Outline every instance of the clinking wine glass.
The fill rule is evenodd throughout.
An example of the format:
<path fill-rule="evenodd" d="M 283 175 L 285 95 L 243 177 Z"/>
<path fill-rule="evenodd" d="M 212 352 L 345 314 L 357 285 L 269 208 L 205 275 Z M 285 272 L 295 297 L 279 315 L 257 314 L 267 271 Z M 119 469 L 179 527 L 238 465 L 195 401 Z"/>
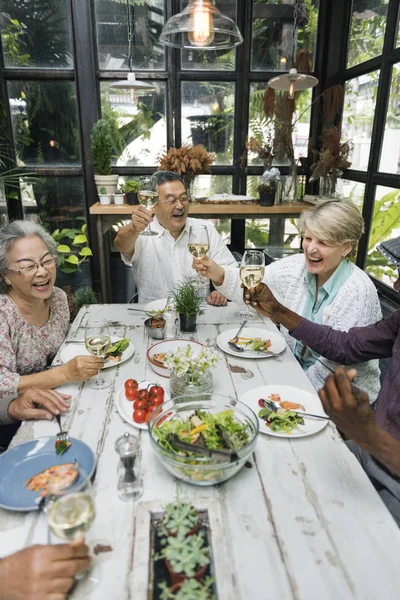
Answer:
<path fill-rule="evenodd" d="M 265 258 L 263 251 L 251 250 L 246 250 L 243 256 L 240 267 L 240 279 L 245 288 L 250 289 L 256 287 L 262 280 L 264 276 Z M 251 312 L 248 305 L 246 305 L 246 310 L 240 313 L 240 316 L 249 319 L 255 318 L 258 313 Z"/>
<path fill-rule="evenodd" d="M 93 356 L 100 357 L 104 357 L 110 346 L 111 342 L 107 320 L 103 318 L 89 318 L 86 328 L 85 337 L 85 342 L 86 348 Z M 96 379 L 90 382 L 89 386 L 97 390 L 106 388 L 110 386 L 112 382 L 108 381 L 103 378 L 101 369 L 99 369 Z"/>
<path fill-rule="evenodd" d="M 157 192 L 151 190 L 150 182 L 150 178 L 141 178 L 139 182 L 139 186 L 138 195 L 139 201 L 146 209 L 150 211 L 157 203 L 159 198 Z M 149 223 L 146 228 L 141 234 L 147 236 L 153 236 L 158 235 L 157 232 L 153 231 Z"/>
<path fill-rule="evenodd" d="M 188 249 L 191 254 L 197 259 L 201 259 L 206 256 L 209 249 L 209 237 L 207 227 L 203 225 L 197 225 L 195 226 L 190 226 L 189 232 L 188 245 Z M 205 279 L 197 272 L 197 283 L 200 285 L 204 285 Z"/>

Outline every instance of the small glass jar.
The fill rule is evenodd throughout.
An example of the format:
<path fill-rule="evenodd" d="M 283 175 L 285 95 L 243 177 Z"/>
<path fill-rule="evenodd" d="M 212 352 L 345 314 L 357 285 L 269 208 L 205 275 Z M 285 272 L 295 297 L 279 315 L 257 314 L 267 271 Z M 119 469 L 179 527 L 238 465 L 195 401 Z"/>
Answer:
<path fill-rule="evenodd" d="M 179 376 L 173 371 L 171 372 L 170 379 L 170 389 L 172 398 L 183 395 L 187 396 L 200 394 L 204 393 L 205 394 L 211 393 L 213 388 L 213 379 L 210 370 L 204 372 L 194 374 L 186 373 L 180 376 Z"/>
<path fill-rule="evenodd" d="M 143 493 L 143 483 L 142 479 L 138 477 L 137 468 L 135 464 L 139 449 L 139 437 L 126 432 L 124 435 L 117 439 L 115 443 L 115 449 L 120 457 L 117 473 L 118 473 L 118 482 L 117 487 L 119 499 L 126 500 L 132 499 L 136 501 Z"/>

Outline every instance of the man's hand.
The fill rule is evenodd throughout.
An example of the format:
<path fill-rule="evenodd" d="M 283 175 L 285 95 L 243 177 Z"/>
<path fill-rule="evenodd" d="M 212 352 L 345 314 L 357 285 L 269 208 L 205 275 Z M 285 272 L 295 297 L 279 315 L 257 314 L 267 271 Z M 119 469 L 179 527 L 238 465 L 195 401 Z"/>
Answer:
<path fill-rule="evenodd" d="M 226 298 L 223 294 L 216 290 L 215 290 L 209 294 L 207 298 L 207 303 L 211 305 L 218 306 L 226 306 L 227 302 Z"/>
<path fill-rule="evenodd" d="M 43 546 L 38 545 L 27 548 L 0 560 L 0 600 L 64 600 L 73 584 L 75 575 L 88 567 L 90 563 L 87 546 L 81 542 L 77 544 L 67 544 Z"/>
<path fill-rule="evenodd" d="M 324 387 L 319 391 L 319 395 L 326 413 L 343 433 L 360 445 L 369 444 L 375 439 L 378 426 L 370 407 L 367 394 L 356 389 L 351 384 L 358 372 L 354 369 L 347 371 L 342 367 L 338 367 L 335 372 L 327 377 Z"/>
<path fill-rule="evenodd" d="M 212 280 L 215 285 L 219 286 L 223 284 L 225 276 L 225 272 L 224 268 L 220 266 L 207 256 L 200 259 L 195 258 L 193 259 L 192 268 L 197 271 L 201 275 L 208 278 Z"/>
<path fill-rule="evenodd" d="M 59 393 L 53 390 L 46 390 L 33 387 L 28 389 L 17 398 L 11 402 L 8 407 L 8 414 L 11 419 L 18 420 L 41 419 L 46 419 L 51 420 L 54 415 L 66 412 L 69 407 L 69 402 L 66 401 L 72 396 Z"/>
<path fill-rule="evenodd" d="M 145 208 L 143 205 L 139 205 L 133 209 L 132 216 L 132 223 L 131 228 L 133 233 L 136 237 L 142 232 L 146 229 L 147 225 L 153 221 L 153 213 Z"/>
<path fill-rule="evenodd" d="M 60 368 L 64 371 L 66 382 L 74 382 L 85 381 L 97 374 L 98 370 L 103 368 L 104 364 L 103 358 L 91 356 L 77 356 L 69 361 Z"/>
<path fill-rule="evenodd" d="M 251 305 L 253 307 L 261 314 L 268 317 L 275 318 L 275 316 L 278 311 L 279 304 L 266 284 L 260 283 L 254 288 L 250 289 L 244 288 L 243 297 L 244 302 Z"/>

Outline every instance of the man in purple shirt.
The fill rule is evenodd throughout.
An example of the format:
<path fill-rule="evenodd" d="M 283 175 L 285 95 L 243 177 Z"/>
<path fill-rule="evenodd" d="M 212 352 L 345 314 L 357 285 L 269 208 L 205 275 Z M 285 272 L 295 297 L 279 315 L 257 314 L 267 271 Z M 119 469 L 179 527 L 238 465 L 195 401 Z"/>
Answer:
<path fill-rule="evenodd" d="M 255 288 L 245 292 L 245 298 L 260 314 L 267 316 L 280 323 L 289 330 L 291 335 L 325 357 L 341 364 L 352 364 L 378 358 L 393 357 L 377 399 L 375 415 L 370 408 L 367 395 L 350 385 L 357 372 L 353 369 L 347 371 L 341 367 L 337 368 L 334 375 L 329 376 L 319 394 L 325 410 L 339 429 L 353 441 L 346 442 L 359 461 L 400 527 L 400 308 L 387 318 L 369 326 L 353 328 L 346 332 L 334 330 L 330 327 L 308 321 L 279 303 L 265 284 L 260 284 Z M 400 292 L 400 269 L 399 278 L 394 285 L 395 289 Z"/>

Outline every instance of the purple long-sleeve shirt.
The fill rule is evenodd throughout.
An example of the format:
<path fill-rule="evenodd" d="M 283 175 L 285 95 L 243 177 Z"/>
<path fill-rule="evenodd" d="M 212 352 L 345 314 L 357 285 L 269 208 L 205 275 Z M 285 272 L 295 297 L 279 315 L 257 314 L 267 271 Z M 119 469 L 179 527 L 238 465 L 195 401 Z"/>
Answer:
<path fill-rule="evenodd" d="M 377 401 L 375 414 L 377 422 L 396 439 L 400 439 L 400 308 L 389 317 L 369 326 L 352 328 L 347 332 L 334 330 L 330 327 L 316 324 L 302 318 L 298 327 L 290 332 L 292 336 L 327 358 L 342 364 L 352 364 L 367 361 L 372 359 L 392 357 L 391 365 L 384 379 Z"/>

